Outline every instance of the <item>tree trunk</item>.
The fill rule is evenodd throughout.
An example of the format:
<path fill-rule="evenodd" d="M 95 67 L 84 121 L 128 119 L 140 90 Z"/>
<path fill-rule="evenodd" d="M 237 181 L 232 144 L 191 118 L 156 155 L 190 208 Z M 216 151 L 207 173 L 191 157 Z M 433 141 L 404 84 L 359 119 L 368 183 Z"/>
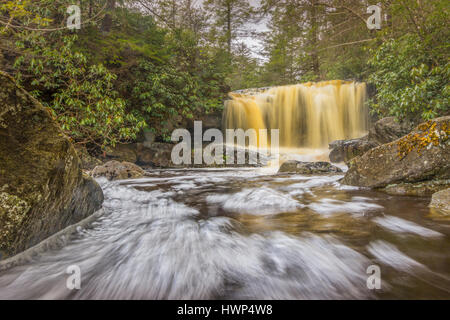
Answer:
<path fill-rule="evenodd" d="M 103 19 L 101 28 L 103 32 L 109 32 L 112 26 L 112 20 L 111 11 L 114 10 L 116 2 L 116 0 L 108 0 L 107 4 L 105 17 Z"/>
<path fill-rule="evenodd" d="M 318 32 L 317 9 L 317 0 L 311 0 L 311 16 L 310 20 L 311 24 L 311 44 L 312 50 L 311 54 L 312 62 L 312 70 L 318 79 L 319 77 L 320 79 L 320 67 L 317 44 L 318 46 Z"/>
<path fill-rule="evenodd" d="M 228 53 L 231 54 L 231 50 L 232 34 L 232 29 L 231 31 L 232 25 L 231 27 L 232 12 L 231 1 L 227 1 L 227 34 L 226 32 L 227 47 Z"/>

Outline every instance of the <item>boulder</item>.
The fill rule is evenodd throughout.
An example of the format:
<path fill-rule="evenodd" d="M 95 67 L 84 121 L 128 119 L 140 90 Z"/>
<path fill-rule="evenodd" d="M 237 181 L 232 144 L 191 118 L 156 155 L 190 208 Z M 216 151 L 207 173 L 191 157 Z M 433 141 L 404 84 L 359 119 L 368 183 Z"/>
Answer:
<path fill-rule="evenodd" d="M 145 171 L 141 168 L 135 164 L 127 162 L 121 162 L 114 160 L 112 160 L 100 166 L 95 167 L 90 174 L 94 177 L 105 177 L 109 180 L 115 180 L 128 179 L 139 178 L 145 175 Z"/>
<path fill-rule="evenodd" d="M 90 155 L 86 148 L 82 146 L 75 146 L 75 149 L 79 158 L 81 162 L 82 169 L 85 170 L 91 170 L 97 166 L 102 164 L 102 161 L 99 159 Z"/>
<path fill-rule="evenodd" d="M 278 173 L 287 173 L 310 174 L 320 174 L 337 173 L 341 173 L 342 171 L 341 169 L 333 165 L 328 162 L 303 162 L 294 160 L 290 160 L 283 163 L 279 169 Z"/>
<path fill-rule="evenodd" d="M 0 232 L 0 258 L 5 258 L 16 254 L 34 245 L 70 225 L 78 222 L 100 209 L 103 201 L 103 191 L 92 178 L 82 174 L 80 161 L 74 148 L 52 117 L 50 112 L 24 90 L 20 88 L 10 76 L 0 71 Z"/>
<path fill-rule="evenodd" d="M 429 207 L 436 209 L 438 209 L 446 214 L 450 214 L 450 188 L 449 188 L 442 190 L 433 194 L 432 197 Z"/>
<path fill-rule="evenodd" d="M 330 161 L 334 163 L 339 162 L 343 162 L 347 163 L 352 159 L 363 154 L 368 151 L 382 144 L 391 142 L 409 133 L 413 128 L 411 123 L 407 122 L 398 123 L 394 117 L 387 117 L 376 121 L 366 136 L 360 138 L 347 140 L 337 140 L 329 144 L 330 153 L 329 155 Z"/>
<path fill-rule="evenodd" d="M 414 127 L 410 122 L 404 121 L 400 123 L 396 121 L 395 117 L 387 117 L 381 119 L 374 123 L 374 124 L 369 131 L 368 140 L 371 142 L 379 145 L 391 142 L 409 133 Z"/>
<path fill-rule="evenodd" d="M 394 184 L 405 183 L 414 183 L 433 180 L 446 180 L 450 178 L 450 148 L 448 136 L 450 135 L 450 116 L 445 116 L 422 124 L 415 128 L 412 132 L 405 136 L 392 142 L 377 147 L 368 151 L 363 155 L 352 159 L 349 164 L 350 166 L 342 182 L 343 184 L 366 187 L 381 188 Z"/>
<path fill-rule="evenodd" d="M 334 163 L 340 162 L 344 162 L 346 163 L 355 157 L 363 154 L 374 147 L 378 146 L 378 144 L 368 140 L 368 135 L 365 136 L 359 139 L 343 140 L 338 140 L 330 143 L 329 148 L 332 149 L 329 155 L 330 161 Z"/>

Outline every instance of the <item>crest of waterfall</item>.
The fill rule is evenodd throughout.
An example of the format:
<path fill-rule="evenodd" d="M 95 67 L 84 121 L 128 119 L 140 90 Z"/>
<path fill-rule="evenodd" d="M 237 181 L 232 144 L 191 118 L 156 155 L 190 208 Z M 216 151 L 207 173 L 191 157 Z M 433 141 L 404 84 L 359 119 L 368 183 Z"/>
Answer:
<path fill-rule="evenodd" d="M 260 129 L 267 129 L 270 137 L 270 129 L 279 129 L 279 147 L 294 148 L 312 148 L 317 149 L 326 148 L 329 143 L 335 140 L 358 138 L 364 135 L 368 128 L 368 110 L 366 104 L 366 83 L 336 80 L 331 81 L 283 86 L 270 88 L 262 92 L 253 94 L 235 93 L 230 93 L 231 100 L 226 100 L 224 109 L 223 124 L 225 129 L 255 129 L 258 133 Z M 260 136 L 257 143 L 261 145 Z"/>

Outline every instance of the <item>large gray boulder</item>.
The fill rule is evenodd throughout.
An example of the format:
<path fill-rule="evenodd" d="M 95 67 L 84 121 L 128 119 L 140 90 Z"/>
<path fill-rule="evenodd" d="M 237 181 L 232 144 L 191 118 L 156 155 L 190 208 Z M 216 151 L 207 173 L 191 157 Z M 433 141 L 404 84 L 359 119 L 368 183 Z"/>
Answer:
<path fill-rule="evenodd" d="M 10 76 L 0 71 L 0 253 L 1 259 L 14 255 L 34 245 L 70 225 L 78 222 L 100 209 L 103 201 L 103 191 L 92 178 L 82 174 L 80 161 L 74 148 L 52 117 L 50 112 L 24 90 L 18 87 Z"/>
<path fill-rule="evenodd" d="M 97 166 L 102 164 L 102 162 L 100 159 L 93 156 L 89 154 L 88 150 L 83 146 L 75 146 L 75 149 L 79 158 L 81 162 L 82 169 L 87 171 L 93 169 Z"/>
<path fill-rule="evenodd" d="M 408 122 L 397 122 L 394 117 L 386 117 L 388 118 L 383 118 L 374 123 L 374 124 L 367 135 L 363 137 L 355 139 L 334 141 L 329 144 L 330 153 L 329 155 L 330 161 L 334 163 L 341 162 L 347 163 L 352 159 L 363 154 L 368 151 L 380 145 L 391 142 L 409 133 L 413 128 L 412 124 Z"/>
<path fill-rule="evenodd" d="M 391 142 L 407 134 L 414 129 L 414 125 L 407 121 L 398 122 L 394 117 L 387 117 L 381 119 L 374 123 L 372 127 L 369 131 L 368 140 L 379 145 Z"/>
<path fill-rule="evenodd" d="M 367 151 L 364 155 L 354 158 L 349 163 L 350 167 L 341 183 L 350 185 L 366 187 L 381 188 L 394 184 L 407 183 L 423 183 L 424 181 L 437 180 L 444 181 L 450 178 L 450 147 L 448 138 L 450 134 L 450 116 L 446 116 L 422 124 L 415 128 L 412 132 L 405 136 L 392 142 L 388 143 Z M 445 189 L 445 183 L 440 187 Z"/>
<path fill-rule="evenodd" d="M 329 155 L 330 161 L 334 163 L 342 162 L 346 163 L 355 157 L 363 154 L 374 147 L 378 146 L 378 144 L 369 140 L 367 135 L 359 139 L 343 140 L 338 140 L 330 143 L 329 148 L 332 149 Z"/>

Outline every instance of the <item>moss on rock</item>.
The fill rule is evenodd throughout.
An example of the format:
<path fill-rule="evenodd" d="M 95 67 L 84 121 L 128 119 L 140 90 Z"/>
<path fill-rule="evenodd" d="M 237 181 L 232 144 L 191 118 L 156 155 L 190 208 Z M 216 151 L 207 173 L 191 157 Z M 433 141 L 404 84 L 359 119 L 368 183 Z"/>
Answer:
<path fill-rule="evenodd" d="M 80 161 L 72 145 L 52 117 L 50 112 L 24 90 L 17 86 L 13 79 L 7 74 L 0 72 L 0 182 L 2 197 L 0 204 L 1 217 L 10 220 L 8 225 L 0 223 L 0 250 L 7 256 L 15 254 L 33 245 L 69 225 L 79 221 L 100 208 L 103 197 L 101 190 L 93 180 L 88 180 L 82 176 Z M 80 199 L 80 193 L 90 200 L 81 203 L 73 200 Z M 83 191 L 93 188 L 101 191 L 88 193 Z M 10 214 L 14 216 L 19 220 L 11 220 Z"/>
<path fill-rule="evenodd" d="M 0 225 L 2 226 L 0 229 L 0 247 L 7 249 L 10 243 L 12 243 L 16 232 L 16 226 L 21 224 L 25 218 L 27 214 L 30 209 L 30 205 L 25 201 L 14 195 L 9 194 L 5 192 L 0 192 Z"/>
<path fill-rule="evenodd" d="M 448 128 L 450 128 L 450 116 L 435 119 L 427 123 L 420 125 L 408 135 L 389 143 L 380 146 L 370 150 L 363 155 L 352 159 L 349 163 L 349 169 L 341 183 L 345 184 L 366 187 L 379 188 L 383 188 L 389 185 L 407 183 L 420 183 L 433 180 L 445 180 L 450 179 L 450 147 L 448 137 Z"/>

